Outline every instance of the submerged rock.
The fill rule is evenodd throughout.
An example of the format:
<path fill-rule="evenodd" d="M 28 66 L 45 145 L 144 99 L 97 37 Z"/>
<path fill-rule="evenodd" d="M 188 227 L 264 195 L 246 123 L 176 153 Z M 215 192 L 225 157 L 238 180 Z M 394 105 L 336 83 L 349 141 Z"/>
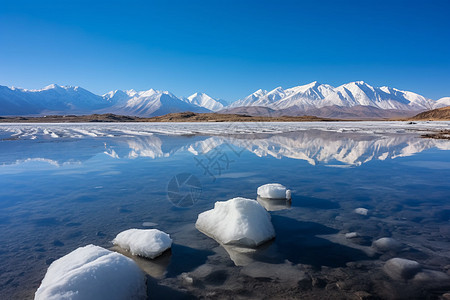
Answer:
<path fill-rule="evenodd" d="M 426 286 L 432 288 L 450 288 L 450 276 L 445 273 L 439 271 L 431 270 L 424 269 L 416 274 L 413 279 L 414 281 L 419 283 L 423 286 Z"/>
<path fill-rule="evenodd" d="M 239 197 L 223 202 L 216 202 L 214 208 L 200 214 L 199 215 L 195 225 L 198 230 L 211 237 L 222 244 L 241 245 L 239 246 L 255 247 L 275 237 L 275 231 L 271 222 L 271 218 L 269 214 L 257 201 Z"/>
<path fill-rule="evenodd" d="M 373 247 L 380 251 L 386 252 L 387 251 L 396 251 L 401 249 L 402 248 L 402 244 L 394 239 L 392 238 L 387 237 L 383 237 L 373 242 Z"/>
<path fill-rule="evenodd" d="M 113 245 L 117 245 L 126 250 L 131 252 L 132 254 L 152 259 L 160 255 L 165 251 L 170 248 L 172 244 L 172 240 L 168 234 L 156 229 L 129 229 L 118 234 L 113 241 Z"/>
<path fill-rule="evenodd" d="M 291 191 L 287 189 L 286 188 L 286 187 L 280 184 L 276 183 L 269 183 L 271 184 L 267 184 L 260 186 L 257 190 L 257 194 L 259 197 L 271 199 L 286 199 L 290 200 L 291 198 Z"/>
<path fill-rule="evenodd" d="M 367 216 L 368 214 L 368 209 L 364 208 L 356 208 L 354 211 L 355 213 L 360 215 Z"/>
<path fill-rule="evenodd" d="M 356 232 L 348 232 L 350 233 L 346 233 L 345 236 L 347 239 L 351 239 L 354 238 L 359 237 L 359 234 Z"/>
<path fill-rule="evenodd" d="M 77 249 L 55 261 L 50 265 L 42 282 L 35 294 L 35 300 L 68 299 L 92 300 L 103 299 L 146 299 L 146 283 L 144 275 L 134 261 L 118 253 L 110 251 L 98 246 L 89 245 Z"/>
<path fill-rule="evenodd" d="M 260 262 L 254 262 L 242 268 L 241 273 L 250 277 L 257 278 L 268 278 L 279 281 L 277 282 L 290 283 L 296 285 L 301 281 L 306 280 L 311 282 L 310 278 L 306 273 L 296 266 L 291 263 L 287 261 L 281 264 L 275 264 Z"/>
<path fill-rule="evenodd" d="M 383 269 L 391 278 L 396 279 L 410 279 L 414 277 L 417 273 L 421 271 L 421 266 L 418 262 L 411 260 L 400 258 L 392 258 L 386 262 Z"/>

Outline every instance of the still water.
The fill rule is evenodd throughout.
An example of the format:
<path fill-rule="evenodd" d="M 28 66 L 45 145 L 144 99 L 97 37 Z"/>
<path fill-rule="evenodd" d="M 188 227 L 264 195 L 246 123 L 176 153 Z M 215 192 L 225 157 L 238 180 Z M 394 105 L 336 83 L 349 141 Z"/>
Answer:
<path fill-rule="evenodd" d="M 214 298 L 362 298 L 371 296 L 381 298 L 436 298 L 450 290 L 450 253 L 450 141 L 421 138 L 419 133 L 427 128 L 428 124 L 419 124 L 411 128 L 404 124 L 358 123 L 322 124 L 187 124 L 155 125 L 149 124 L 91 125 L 0 125 L 0 294 L 2 299 L 31 299 L 51 262 L 79 247 L 90 243 L 112 249 L 112 240 L 119 232 L 131 228 L 157 228 L 170 234 L 174 242 L 173 249 L 154 261 L 135 258 L 147 274 L 150 299 L 203 297 Z M 281 183 L 292 190 L 292 204 L 259 201 L 270 211 L 277 238 L 255 250 L 221 246 L 195 229 L 194 225 L 198 214 L 213 207 L 215 202 L 240 196 L 255 199 L 257 186 L 274 182 Z M 384 262 L 395 257 L 416 260 L 426 271 L 421 278 L 393 280 L 383 271 Z M 391 237 L 402 244 L 400 248 L 383 251 L 372 246 L 373 241 L 383 237 Z M 367 208 L 367 216 L 355 213 L 355 208 Z M 347 238 L 345 233 L 357 232 L 357 237 Z M 438 126 L 448 127 L 447 122 Z"/>

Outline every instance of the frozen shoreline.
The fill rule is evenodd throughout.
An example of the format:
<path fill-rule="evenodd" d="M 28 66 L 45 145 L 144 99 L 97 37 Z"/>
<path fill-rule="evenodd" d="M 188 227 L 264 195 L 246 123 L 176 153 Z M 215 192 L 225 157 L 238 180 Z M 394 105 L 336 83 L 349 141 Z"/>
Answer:
<path fill-rule="evenodd" d="M 212 123 L 205 122 L 199 123 L 85 123 L 20 123 L 6 123 L 0 124 L 0 140 L 21 139 L 44 139 L 98 137 L 139 136 L 146 136 L 158 134 L 178 136 L 187 135 L 216 135 L 214 136 L 257 134 L 276 134 L 309 130 L 320 130 L 329 132 L 373 134 L 377 135 L 390 134 L 403 134 L 408 133 L 416 134 L 442 130 L 450 128 L 450 121 L 419 122 L 391 121 L 363 121 L 359 122 L 242 122 L 238 123 L 234 122 Z"/>

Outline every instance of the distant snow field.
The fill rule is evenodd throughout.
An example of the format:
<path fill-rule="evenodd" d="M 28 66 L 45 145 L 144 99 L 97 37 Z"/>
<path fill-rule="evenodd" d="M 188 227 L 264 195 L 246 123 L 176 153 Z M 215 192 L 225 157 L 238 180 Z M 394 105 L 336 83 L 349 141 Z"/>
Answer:
<path fill-rule="evenodd" d="M 67 138 L 134 136 L 147 136 L 155 134 L 172 135 L 190 135 L 194 134 L 207 135 L 265 134 L 275 134 L 309 130 L 318 130 L 330 132 L 345 132 L 381 135 L 386 134 L 419 133 L 426 131 L 434 131 L 450 128 L 450 121 L 418 122 L 412 124 L 402 121 L 365 121 L 361 122 L 272 122 L 218 123 L 103 123 L 89 123 L 53 124 L 9 123 L 0 124 L 0 139 L 37 139 L 48 138 L 52 139 Z"/>

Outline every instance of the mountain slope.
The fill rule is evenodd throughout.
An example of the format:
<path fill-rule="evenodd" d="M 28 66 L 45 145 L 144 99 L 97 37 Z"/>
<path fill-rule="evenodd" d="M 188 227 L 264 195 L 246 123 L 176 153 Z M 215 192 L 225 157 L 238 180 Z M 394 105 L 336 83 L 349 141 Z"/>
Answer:
<path fill-rule="evenodd" d="M 213 98 L 208 95 L 204 93 L 194 93 L 194 94 L 186 98 L 181 99 L 185 102 L 201 107 L 205 108 L 211 111 L 218 111 L 222 109 L 227 105 L 225 101 L 218 99 Z"/>
<path fill-rule="evenodd" d="M 450 106 L 450 97 L 443 97 L 436 101 L 436 103 L 435 108 L 446 107 L 446 106 Z"/>
<path fill-rule="evenodd" d="M 413 120 L 450 120 L 450 106 L 447 106 L 423 112 L 411 118 Z"/>

